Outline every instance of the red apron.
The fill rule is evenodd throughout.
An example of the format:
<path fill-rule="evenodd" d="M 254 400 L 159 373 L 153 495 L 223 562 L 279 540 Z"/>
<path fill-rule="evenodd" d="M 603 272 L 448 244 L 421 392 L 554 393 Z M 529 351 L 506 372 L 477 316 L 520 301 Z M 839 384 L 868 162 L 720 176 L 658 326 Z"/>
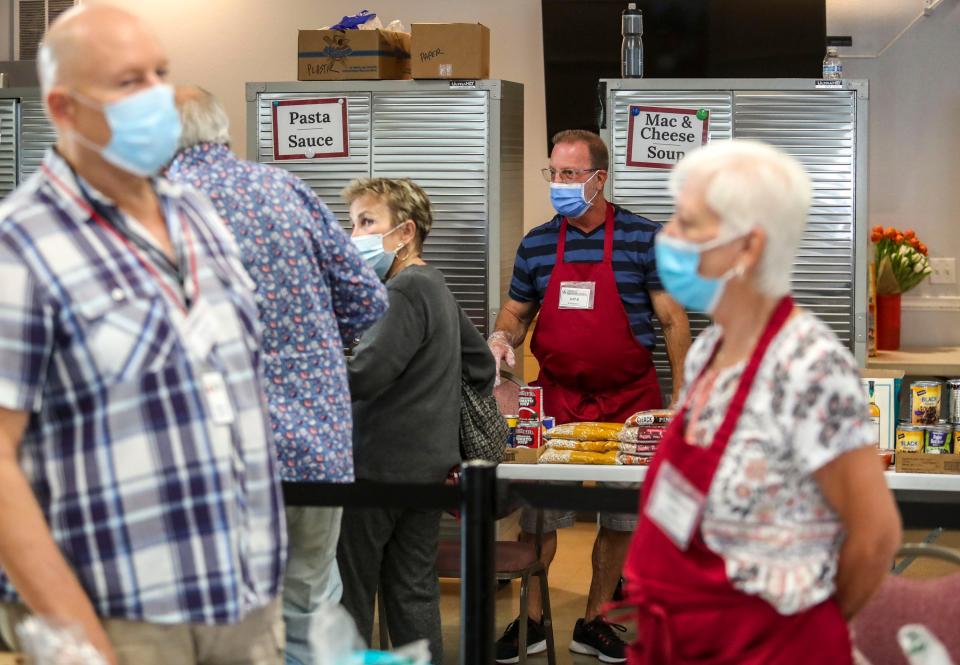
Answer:
<path fill-rule="evenodd" d="M 778 305 L 748 363 L 724 419 L 709 448 L 688 445 L 684 437 L 686 406 L 677 416 L 660 445 L 641 492 L 640 519 L 632 541 L 625 566 L 627 605 L 638 607 L 638 641 L 630 647 L 629 662 L 633 665 L 804 665 L 812 663 L 843 665 L 852 664 L 852 648 L 846 623 L 834 598 L 797 614 L 787 616 L 779 614 L 766 600 L 734 589 L 727 577 L 723 559 L 708 549 L 701 534 L 700 516 L 685 552 L 645 512 L 659 473 L 667 462 L 705 497 L 746 402 L 765 351 L 794 308 L 789 296 Z"/>
<path fill-rule="evenodd" d="M 569 220 L 562 218 L 557 246 L 556 262 L 545 294 L 530 347 L 540 366 L 540 374 L 534 385 L 543 386 L 544 414 L 555 417 L 557 424 L 584 421 L 623 422 L 636 411 L 660 408 L 663 404 L 651 353 L 636 340 L 617 288 L 612 262 L 614 231 L 614 207 L 608 203 L 604 232 L 604 259 L 598 263 L 566 263 L 565 258 L 565 242 Z M 593 309 L 560 309 L 561 285 L 567 282 L 589 282 L 595 284 Z"/>

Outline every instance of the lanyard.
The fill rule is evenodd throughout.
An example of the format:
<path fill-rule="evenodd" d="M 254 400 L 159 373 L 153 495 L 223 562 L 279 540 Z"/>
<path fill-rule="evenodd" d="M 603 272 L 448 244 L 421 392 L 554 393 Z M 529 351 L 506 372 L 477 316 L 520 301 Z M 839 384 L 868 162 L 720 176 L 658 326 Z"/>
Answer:
<path fill-rule="evenodd" d="M 160 288 L 166 295 L 184 314 L 188 314 L 188 308 L 181 300 L 180 296 L 172 289 L 153 263 L 144 255 L 142 251 L 102 215 L 95 210 L 93 206 L 68 188 L 47 166 L 43 165 L 41 169 L 60 190 L 71 198 L 79 206 L 102 228 L 121 242 L 151 276 Z M 194 300 L 199 299 L 200 290 L 196 255 L 192 232 L 189 226 L 183 218 L 182 212 L 178 212 L 178 216 L 182 229 L 184 241 L 188 256 L 188 263 L 194 287 Z"/>

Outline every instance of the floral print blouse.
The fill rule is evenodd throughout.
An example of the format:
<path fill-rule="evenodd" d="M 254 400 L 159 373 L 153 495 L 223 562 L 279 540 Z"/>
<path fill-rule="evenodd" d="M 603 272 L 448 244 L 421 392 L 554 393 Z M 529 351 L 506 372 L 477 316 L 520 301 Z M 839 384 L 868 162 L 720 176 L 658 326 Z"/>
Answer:
<path fill-rule="evenodd" d="M 267 396 L 283 481 L 348 482 L 354 481 L 351 402 L 343 350 L 384 315 L 387 305 L 386 290 L 373 271 L 369 269 L 328 208 L 305 183 L 285 170 L 236 158 L 225 145 L 203 143 L 182 151 L 167 169 L 167 178 L 193 187 L 206 194 L 237 240 L 244 266 L 256 285 L 256 297 L 263 329 L 263 353 Z"/>
<path fill-rule="evenodd" d="M 822 321 L 802 309 L 779 333 L 767 351 L 742 414 L 710 488 L 701 528 L 706 545 L 725 561 L 728 578 L 740 591 L 762 597 L 783 614 L 795 614 L 828 599 L 834 593 L 838 556 L 844 533 L 839 518 L 828 504 L 812 474 L 844 453 L 874 444 L 867 402 L 854 358 Z M 686 431 L 687 445 L 709 445 L 726 412 L 746 363 L 726 368 L 692 386 L 723 334 L 717 325 L 702 332 L 686 357 L 684 403 L 691 392 Z"/>

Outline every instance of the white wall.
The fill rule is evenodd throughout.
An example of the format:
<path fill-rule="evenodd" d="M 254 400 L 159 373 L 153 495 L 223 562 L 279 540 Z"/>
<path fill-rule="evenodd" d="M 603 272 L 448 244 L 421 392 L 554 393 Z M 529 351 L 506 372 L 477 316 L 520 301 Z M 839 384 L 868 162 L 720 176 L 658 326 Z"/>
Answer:
<path fill-rule="evenodd" d="M 920 20 L 880 58 L 844 60 L 845 77 L 870 79 L 869 202 L 871 224 L 915 229 L 933 256 L 960 258 L 960 61 L 960 3 L 944 2 L 932 16 Z M 957 284 L 946 286 L 925 284 L 910 292 L 903 318 L 903 346 L 960 345 L 960 289 Z M 935 307 L 946 308 L 942 311 L 931 311 Z"/>
<path fill-rule="evenodd" d="M 244 83 L 248 81 L 277 81 L 296 80 L 297 31 L 301 28 L 314 28 L 335 23 L 344 15 L 368 6 L 351 0 L 270 0 L 125 0 L 84 0 L 89 4 L 112 1 L 144 16 L 156 28 L 172 60 L 173 76 L 177 82 L 202 84 L 223 100 L 231 119 L 233 146 L 239 154 L 246 155 Z M 437 21 L 481 22 L 491 28 L 491 76 L 521 82 L 525 87 L 525 227 L 530 228 L 552 217 L 547 188 L 537 170 L 546 165 L 546 140 L 540 0 L 380 0 L 369 8 L 378 12 L 385 24 L 397 17 L 405 23 Z"/>

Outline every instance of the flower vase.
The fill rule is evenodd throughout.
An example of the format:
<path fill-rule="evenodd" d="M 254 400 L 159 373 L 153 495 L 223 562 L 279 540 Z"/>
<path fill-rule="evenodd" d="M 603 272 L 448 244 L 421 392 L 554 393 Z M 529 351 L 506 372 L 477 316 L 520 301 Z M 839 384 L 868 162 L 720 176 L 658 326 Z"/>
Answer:
<path fill-rule="evenodd" d="M 900 349 L 901 315 L 901 294 L 894 294 L 890 295 L 876 294 L 876 342 L 878 350 L 894 351 Z"/>

